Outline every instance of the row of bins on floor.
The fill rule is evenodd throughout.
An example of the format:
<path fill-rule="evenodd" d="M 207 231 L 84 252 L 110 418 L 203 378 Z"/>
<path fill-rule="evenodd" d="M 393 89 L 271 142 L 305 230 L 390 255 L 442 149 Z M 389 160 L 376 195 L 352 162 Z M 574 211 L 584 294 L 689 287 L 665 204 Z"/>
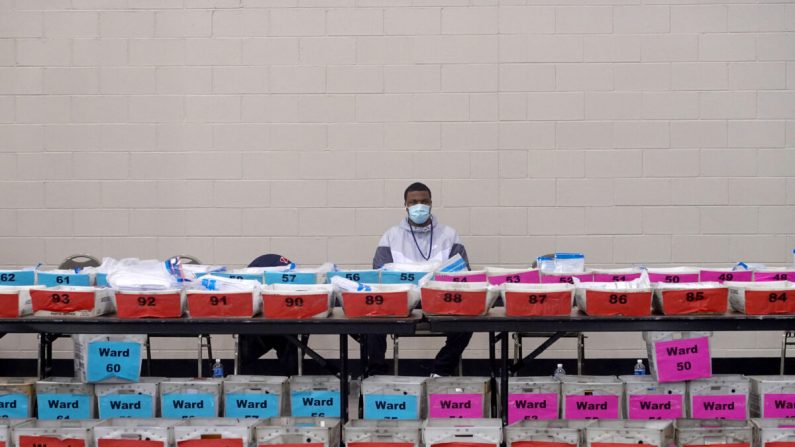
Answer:
<path fill-rule="evenodd" d="M 743 421 L 701 420 L 606 421 L 602 420 L 578 421 L 555 420 L 549 421 L 523 421 L 504 427 L 499 419 L 445 419 L 421 421 L 380 421 L 352 420 L 342 427 L 338 418 L 298 418 L 279 417 L 267 419 L 201 418 L 181 420 L 151 419 L 121 419 L 70 421 L 0 420 L 0 441 L 7 447 L 285 447 L 339 447 L 341 438 L 348 447 L 499 447 L 504 439 L 506 447 L 619 447 L 623 446 L 662 447 L 691 447 L 707 445 L 741 447 L 786 447 L 795 443 L 795 422 L 790 419 L 748 420 Z"/>

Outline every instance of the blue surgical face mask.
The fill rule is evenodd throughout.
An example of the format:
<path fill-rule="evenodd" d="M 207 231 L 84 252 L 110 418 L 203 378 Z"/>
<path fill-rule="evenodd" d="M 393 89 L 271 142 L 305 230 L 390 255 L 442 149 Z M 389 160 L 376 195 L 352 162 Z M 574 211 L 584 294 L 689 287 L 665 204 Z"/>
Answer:
<path fill-rule="evenodd" d="M 408 211 L 409 217 L 411 221 L 418 225 L 422 225 L 429 219 L 430 215 L 430 206 L 423 204 L 416 204 L 408 207 Z"/>

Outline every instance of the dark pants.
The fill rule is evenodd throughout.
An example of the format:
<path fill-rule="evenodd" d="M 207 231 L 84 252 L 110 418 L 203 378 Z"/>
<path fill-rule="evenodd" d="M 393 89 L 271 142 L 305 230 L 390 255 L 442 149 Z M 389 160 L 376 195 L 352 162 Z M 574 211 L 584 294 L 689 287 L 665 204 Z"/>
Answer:
<path fill-rule="evenodd" d="M 298 348 L 284 337 L 277 335 L 262 336 L 254 335 L 242 335 L 238 335 L 239 345 L 240 374 L 260 374 L 256 367 L 257 360 L 271 349 L 275 350 L 277 355 L 280 375 L 290 376 L 298 374 Z"/>
<path fill-rule="evenodd" d="M 472 336 L 472 333 L 448 333 L 446 336 L 446 342 L 434 359 L 432 373 L 442 376 L 450 376 L 454 375 L 460 359 Z M 385 359 L 386 345 L 386 335 L 370 335 L 366 337 L 368 361 L 368 375 L 381 375 L 390 373 Z"/>

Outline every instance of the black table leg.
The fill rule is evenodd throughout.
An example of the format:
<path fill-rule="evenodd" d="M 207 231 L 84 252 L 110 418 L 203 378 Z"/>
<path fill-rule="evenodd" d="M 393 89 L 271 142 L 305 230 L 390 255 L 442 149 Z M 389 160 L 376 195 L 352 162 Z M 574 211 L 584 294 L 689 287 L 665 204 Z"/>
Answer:
<path fill-rule="evenodd" d="M 341 334 L 340 337 L 340 403 L 341 406 L 340 411 L 340 417 L 343 424 L 348 421 L 348 397 L 349 393 L 348 352 L 348 334 Z"/>
<path fill-rule="evenodd" d="M 502 367 L 500 373 L 500 378 L 501 394 L 500 398 L 501 404 L 501 415 L 504 425 L 507 425 L 508 415 L 508 384 L 509 376 L 508 372 L 510 360 L 509 357 L 509 332 L 503 332 L 501 335 L 501 359 Z"/>
<path fill-rule="evenodd" d="M 496 379 L 497 371 L 495 346 L 496 342 L 495 332 L 489 332 L 488 335 L 489 352 L 490 388 L 490 393 L 491 397 L 490 401 L 492 418 L 497 416 L 497 383 Z"/>

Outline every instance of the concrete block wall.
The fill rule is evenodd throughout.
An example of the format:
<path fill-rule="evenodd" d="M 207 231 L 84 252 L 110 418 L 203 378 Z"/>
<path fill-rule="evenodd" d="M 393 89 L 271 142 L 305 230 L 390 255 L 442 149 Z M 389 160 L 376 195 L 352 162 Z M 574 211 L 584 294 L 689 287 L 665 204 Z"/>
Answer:
<path fill-rule="evenodd" d="M 242 265 L 262 252 L 280 252 L 305 265 L 329 261 L 352 266 L 368 265 L 380 233 L 403 216 L 401 192 L 410 181 L 423 180 L 433 188 L 435 214 L 459 230 L 475 265 L 523 265 L 544 251 L 584 251 L 592 263 L 608 266 L 638 263 L 726 265 L 739 260 L 777 264 L 790 262 L 795 232 L 795 3 L 778 0 L 0 0 L 0 266 L 12 267 L 40 262 L 51 267 L 75 251 L 114 257 L 164 257 L 187 252 L 208 263 Z M 777 336 L 725 336 L 718 346 L 724 355 L 776 354 Z M 597 335 L 590 356 L 638 356 L 639 340 L 623 336 Z M 27 338 L 11 337 L 0 356 L 31 355 L 33 344 Z M 403 344 L 407 357 L 432 355 L 435 347 L 426 340 Z M 192 356 L 193 347 L 174 341 L 165 354 Z M 467 356 L 483 356 L 485 344 L 476 338 Z M 319 349 L 335 344 L 317 336 Z M 556 353 L 571 355 L 566 343 Z"/>

